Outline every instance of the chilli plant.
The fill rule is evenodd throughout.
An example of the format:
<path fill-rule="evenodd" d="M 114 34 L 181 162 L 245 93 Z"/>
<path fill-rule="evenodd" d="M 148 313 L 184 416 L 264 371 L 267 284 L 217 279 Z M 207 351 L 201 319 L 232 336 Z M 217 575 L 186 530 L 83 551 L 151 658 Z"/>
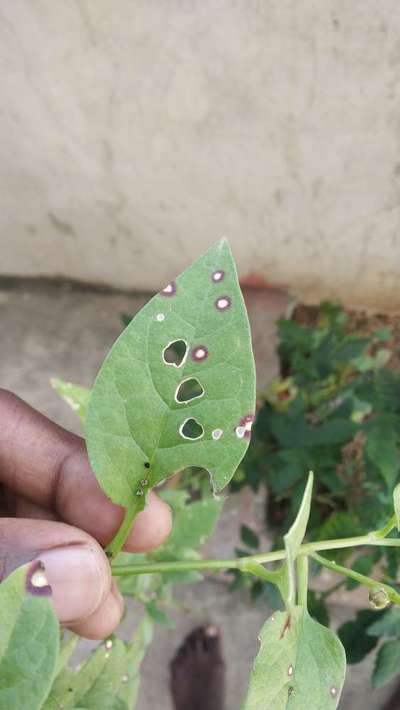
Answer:
<path fill-rule="evenodd" d="M 387 537 L 400 521 L 399 495 L 394 498 L 395 512 L 382 529 L 333 540 L 304 541 L 311 508 L 313 477 L 311 472 L 296 516 L 284 538 L 282 549 L 230 559 L 202 559 L 196 549 L 211 532 L 222 504 L 217 494 L 229 483 L 248 447 L 255 406 L 255 377 L 248 320 L 228 242 L 222 240 L 145 306 L 122 333 L 105 359 L 90 394 L 85 389 L 58 382 L 54 384 L 84 420 L 87 446 L 93 471 L 106 495 L 126 510 L 122 526 L 107 548 L 113 574 L 126 595 L 133 595 L 144 604 L 145 614 L 130 643 L 108 638 L 80 667 L 71 667 L 70 659 L 78 638 L 61 633 L 52 606 L 45 566 L 38 562 L 18 568 L 0 586 L 0 708 L 122 710 L 133 707 L 137 695 L 140 663 L 151 637 L 153 622 L 169 623 L 165 608 L 171 600 L 171 584 L 196 579 L 202 570 L 234 570 L 274 585 L 282 597 L 283 609 L 270 616 L 260 633 L 261 646 L 251 674 L 248 693 L 243 703 L 244 710 L 282 708 L 324 710 L 338 706 L 344 682 L 346 663 L 345 650 L 336 634 L 312 618 L 308 610 L 308 567 L 314 561 L 366 586 L 376 608 L 400 603 L 400 596 L 394 588 L 333 561 L 322 553 L 335 549 L 400 547 L 400 538 Z M 184 491 L 167 489 L 164 494 L 174 508 L 174 527 L 170 538 L 161 549 L 144 556 L 120 553 L 135 516 L 144 509 L 148 492 L 167 478 L 190 465 L 209 471 L 214 495 L 190 504 Z"/>

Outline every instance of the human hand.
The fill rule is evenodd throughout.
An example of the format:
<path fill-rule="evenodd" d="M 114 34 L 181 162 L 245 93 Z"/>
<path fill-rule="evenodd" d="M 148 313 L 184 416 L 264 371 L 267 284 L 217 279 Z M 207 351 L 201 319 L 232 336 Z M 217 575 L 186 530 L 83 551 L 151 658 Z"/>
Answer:
<path fill-rule="evenodd" d="M 84 440 L 60 427 L 33 409 L 12 393 L 0 389 L 0 484 L 3 488 L 3 498 L 0 521 L 0 581 L 21 564 L 31 561 L 41 562 L 51 590 L 51 596 L 55 610 L 61 623 L 84 637 L 95 639 L 102 638 L 111 633 L 120 621 L 123 610 L 123 600 L 112 577 L 109 563 L 101 545 L 106 545 L 117 532 L 123 517 L 123 509 L 109 501 L 98 484 L 89 464 Z M 171 527 L 171 514 L 168 506 L 151 491 L 146 507 L 137 517 L 124 547 L 126 551 L 139 552 L 148 550 L 161 544 L 169 534 Z"/>

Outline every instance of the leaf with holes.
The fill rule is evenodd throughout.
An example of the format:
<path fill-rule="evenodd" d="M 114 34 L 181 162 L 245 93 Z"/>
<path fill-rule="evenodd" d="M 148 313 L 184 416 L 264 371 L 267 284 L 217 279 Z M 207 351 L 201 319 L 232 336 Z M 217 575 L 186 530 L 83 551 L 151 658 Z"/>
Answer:
<path fill-rule="evenodd" d="M 93 387 L 86 420 L 86 435 L 90 462 L 101 486 L 112 501 L 134 511 L 142 510 L 146 492 L 166 477 L 185 467 L 194 465 L 209 470 L 215 492 L 219 491 L 230 481 L 248 446 L 255 407 L 255 376 L 248 319 L 230 249 L 226 240 L 222 240 L 150 301 L 134 318 L 116 342 L 104 362 Z"/>
<path fill-rule="evenodd" d="M 27 708 L 34 710 L 41 707 L 49 691 L 52 680 L 56 672 L 59 647 L 59 625 L 48 596 L 44 595 L 35 596 L 29 593 L 35 571 L 31 564 L 18 569 L 0 584 L 0 710 L 8 710 L 12 708 Z M 35 588 L 35 593 L 40 591 L 39 587 Z"/>
<path fill-rule="evenodd" d="M 260 634 L 261 648 L 253 666 L 248 693 L 243 710 L 328 710 L 337 708 L 344 681 L 346 665 L 345 652 L 339 640 L 333 632 L 312 619 L 306 610 L 297 606 L 290 612 L 276 612 L 265 624 Z"/>

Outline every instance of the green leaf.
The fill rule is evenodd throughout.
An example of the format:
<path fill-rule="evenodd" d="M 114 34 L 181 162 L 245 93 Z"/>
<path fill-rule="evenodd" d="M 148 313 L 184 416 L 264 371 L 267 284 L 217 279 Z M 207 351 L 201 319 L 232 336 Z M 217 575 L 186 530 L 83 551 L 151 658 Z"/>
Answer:
<path fill-rule="evenodd" d="M 261 647 L 252 670 L 249 689 L 243 710 L 325 710 L 337 708 L 344 682 L 346 663 L 344 650 L 339 640 L 333 632 L 312 619 L 306 610 L 300 607 L 294 607 L 291 613 L 285 612 L 276 612 L 265 624 L 260 634 Z"/>
<path fill-rule="evenodd" d="M 313 486 L 313 473 L 310 472 L 305 490 L 303 496 L 302 502 L 296 518 L 289 531 L 284 537 L 285 547 L 287 553 L 288 559 L 295 560 L 297 556 L 305 535 L 310 514 L 312 492 Z"/>
<path fill-rule="evenodd" d="M 184 491 L 179 491 L 180 499 L 184 505 L 175 505 L 177 491 L 170 490 L 161 492 L 161 497 L 170 504 L 173 510 L 173 525 L 171 533 L 164 544 L 153 552 L 155 559 L 164 559 L 171 556 L 185 557 L 183 550 L 197 548 L 204 544 L 212 534 L 222 509 L 224 498 L 206 497 L 192 503 L 188 502 L 188 494 Z"/>
<path fill-rule="evenodd" d="M 201 558 L 195 549 L 204 544 L 212 533 L 221 511 L 224 500 L 210 497 L 189 504 L 187 491 L 172 489 L 167 489 L 160 494 L 163 499 L 167 501 L 172 508 L 173 516 L 173 527 L 170 535 L 162 546 L 144 555 L 129 553 L 120 553 L 118 560 L 121 564 L 131 564 L 147 562 L 157 562 Z M 119 588 L 122 593 L 134 596 L 142 602 L 146 603 L 156 598 L 158 603 L 162 603 L 166 593 L 171 584 L 196 582 L 203 578 L 198 572 L 176 572 L 153 575 L 133 575 L 119 578 Z"/>
<path fill-rule="evenodd" d="M 400 640 L 391 640 L 383 644 L 380 648 L 378 652 L 372 677 L 372 684 L 375 689 L 383 685 L 389 681 L 400 672 Z"/>
<path fill-rule="evenodd" d="M 374 337 L 376 338 L 382 342 L 386 342 L 390 340 L 392 336 L 392 333 L 390 329 L 391 328 L 383 327 L 374 331 Z"/>
<path fill-rule="evenodd" d="M 74 411 L 80 419 L 84 422 L 86 417 L 90 396 L 90 389 L 56 378 L 52 378 L 50 381 L 52 386 L 60 396 Z"/>
<path fill-rule="evenodd" d="M 396 519 L 396 525 L 399 532 L 400 530 L 400 483 L 399 485 L 398 483 L 393 492 L 393 496 L 394 508 Z"/>
<path fill-rule="evenodd" d="M 288 532 L 284 537 L 285 548 L 286 552 L 288 580 L 289 584 L 288 591 L 288 605 L 294 604 L 296 587 L 296 582 L 295 561 L 297 557 L 304 538 L 310 514 L 311 502 L 313 483 L 313 473 L 310 472 L 305 490 L 303 496 L 302 502 L 295 520 Z"/>
<path fill-rule="evenodd" d="M 370 461 L 377 467 L 391 491 L 396 482 L 399 473 L 400 465 L 400 456 L 398 444 L 398 437 L 394 427 L 393 417 L 387 416 L 382 416 L 371 422 L 371 428 L 367 428 L 367 439 L 365 448 L 366 454 Z"/>
<path fill-rule="evenodd" d="M 356 360 L 362 356 L 362 354 L 371 341 L 367 338 L 360 338 L 350 337 L 337 348 L 334 358 L 336 362 L 344 363 L 346 364 L 352 361 Z"/>
<path fill-rule="evenodd" d="M 55 677 L 65 668 L 79 641 L 79 637 L 71 632 L 67 639 L 62 641 L 60 644 L 59 652 L 56 669 L 55 670 Z"/>
<path fill-rule="evenodd" d="M 377 637 L 384 636 L 400 636 L 400 608 L 394 607 L 379 615 L 375 622 L 370 625 L 367 630 L 368 635 Z"/>
<path fill-rule="evenodd" d="M 160 625 L 172 628 L 174 624 L 170 617 L 161 609 L 157 606 L 156 602 L 152 600 L 146 604 L 146 609 L 147 613 L 152 620 Z"/>
<path fill-rule="evenodd" d="M 194 465 L 208 470 L 215 490 L 220 491 L 231 479 L 247 448 L 255 405 L 255 376 L 248 320 L 228 242 L 222 240 L 144 307 L 135 317 L 114 345 L 104 362 L 96 380 L 90 400 L 86 425 L 87 446 L 92 467 L 102 488 L 112 501 L 129 508 L 143 509 L 146 492 L 166 477 L 183 468 Z M 194 381 L 199 382 L 204 394 L 186 402 L 181 383 Z M 172 343 L 186 342 L 187 354 L 179 366 L 173 361 Z M 201 427 L 201 437 L 193 439 L 195 427 Z"/>
<path fill-rule="evenodd" d="M 139 690 L 140 680 L 140 668 L 148 647 L 152 640 L 154 627 L 152 621 L 146 616 L 144 616 L 137 628 L 132 642 L 127 647 L 127 672 L 128 678 L 125 678 L 120 691 L 120 697 L 127 705 L 130 710 L 135 707 Z"/>
<path fill-rule="evenodd" d="M 59 626 L 49 598 L 45 596 L 31 596 L 27 590 L 27 574 L 30 574 L 30 564 L 18 569 L 1 583 L 0 588 L 0 710 L 9 710 L 13 708 L 28 708 L 34 710 L 41 707 L 49 691 L 52 680 L 56 670 L 59 644 Z"/>
<path fill-rule="evenodd" d="M 376 612 L 368 610 L 362 610 L 357 613 L 356 618 L 343 624 L 338 630 L 338 635 L 346 650 L 347 662 L 351 664 L 355 664 L 361 661 L 377 644 L 377 639 L 368 635 L 368 628 L 376 619 Z"/>
<path fill-rule="evenodd" d="M 242 524 L 240 528 L 240 535 L 242 542 L 250 548 L 255 549 L 259 549 L 259 537 L 251 528 L 246 525 Z"/>
<path fill-rule="evenodd" d="M 125 644 L 118 639 L 108 640 L 99 646 L 83 664 L 75 669 L 65 668 L 57 678 L 42 710 L 58 710 L 62 707 L 66 710 L 77 710 L 78 706 L 87 710 L 132 710 L 136 702 L 140 680 L 140 667 L 148 646 L 152 639 L 153 633 L 153 623 L 146 615 L 137 627 L 135 634 L 131 643 Z"/>
<path fill-rule="evenodd" d="M 79 670 L 64 669 L 56 679 L 49 696 L 43 707 L 43 710 L 57 710 L 61 707 L 67 710 L 80 706 L 86 710 L 120 710 L 127 707 L 120 697 L 128 672 L 126 648 L 123 642 L 117 639 L 100 645 L 96 650 L 86 661 Z"/>

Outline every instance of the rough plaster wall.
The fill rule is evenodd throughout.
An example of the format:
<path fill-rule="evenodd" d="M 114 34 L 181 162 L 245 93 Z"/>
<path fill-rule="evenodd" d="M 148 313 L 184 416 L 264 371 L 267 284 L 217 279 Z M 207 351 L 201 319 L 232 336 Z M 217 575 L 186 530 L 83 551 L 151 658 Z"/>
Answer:
<path fill-rule="evenodd" d="M 224 234 L 232 240 L 242 276 L 286 286 L 308 300 L 335 295 L 352 304 L 400 309 L 400 230 L 400 5 L 398 0 L 245 0 L 70 0 L 0 0 L 1 133 L 0 152 L 0 215 L 1 243 L 0 274 L 57 275 L 139 289 L 159 288 L 211 242 Z"/>

